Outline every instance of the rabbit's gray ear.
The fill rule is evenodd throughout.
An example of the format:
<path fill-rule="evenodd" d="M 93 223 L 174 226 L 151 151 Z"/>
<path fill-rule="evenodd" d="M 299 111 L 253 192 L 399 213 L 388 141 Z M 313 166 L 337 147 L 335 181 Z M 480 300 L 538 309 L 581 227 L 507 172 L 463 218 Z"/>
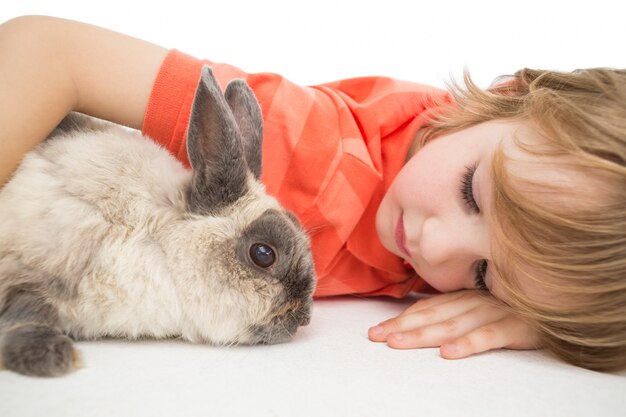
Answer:
<path fill-rule="evenodd" d="M 233 115 L 241 133 L 244 154 L 248 167 L 252 172 L 257 180 L 261 178 L 263 123 L 261 109 L 254 94 L 248 85 L 242 80 L 233 80 L 227 86 L 225 92 L 225 98 L 232 111 Z"/>
<path fill-rule="evenodd" d="M 192 107 L 187 137 L 187 147 L 189 159 L 194 173 L 187 197 L 190 211 L 203 214 L 213 213 L 232 204 L 246 192 L 247 167 L 243 152 L 240 132 L 232 113 L 209 67 L 204 66 Z"/>

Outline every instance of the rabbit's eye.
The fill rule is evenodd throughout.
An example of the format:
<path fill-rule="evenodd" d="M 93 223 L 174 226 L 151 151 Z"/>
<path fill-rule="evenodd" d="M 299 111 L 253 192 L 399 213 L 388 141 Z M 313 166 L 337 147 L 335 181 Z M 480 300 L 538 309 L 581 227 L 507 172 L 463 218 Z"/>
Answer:
<path fill-rule="evenodd" d="M 273 249 L 269 246 L 262 243 L 254 243 L 250 248 L 250 252 L 249 252 L 251 260 L 258 266 L 262 268 L 267 268 L 274 264 L 276 256 Z"/>

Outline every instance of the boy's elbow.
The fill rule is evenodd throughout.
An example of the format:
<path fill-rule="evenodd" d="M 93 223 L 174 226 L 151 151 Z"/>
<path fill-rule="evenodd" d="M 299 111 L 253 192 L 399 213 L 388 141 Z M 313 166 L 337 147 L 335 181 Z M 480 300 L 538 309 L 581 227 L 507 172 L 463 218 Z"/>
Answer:
<path fill-rule="evenodd" d="M 23 35 L 27 34 L 31 34 L 40 30 L 44 27 L 49 24 L 50 20 L 55 19 L 51 17 L 34 15 L 25 15 L 13 18 L 0 24 L 0 37 L 3 38 L 17 34 Z"/>
<path fill-rule="evenodd" d="M 3 59 L 13 58 L 17 50 L 22 54 L 29 54 L 30 50 L 39 46 L 46 37 L 41 36 L 48 25 L 50 25 L 49 18 L 44 16 L 28 16 L 15 17 L 1 24 L 0 25 L 0 56 Z"/>
<path fill-rule="evenodd" d="M 13 18 L 0 24 L 0 54 L 4 55 L 10 49 L 18 49 L 26 52 L 31 48 L 39 48 L 43 46 L 47 49 L 51 48 L 55 39 L 63 33 L 65 20 L 58 18 L 48 16 L 34 15 L 26 15 Z"/>

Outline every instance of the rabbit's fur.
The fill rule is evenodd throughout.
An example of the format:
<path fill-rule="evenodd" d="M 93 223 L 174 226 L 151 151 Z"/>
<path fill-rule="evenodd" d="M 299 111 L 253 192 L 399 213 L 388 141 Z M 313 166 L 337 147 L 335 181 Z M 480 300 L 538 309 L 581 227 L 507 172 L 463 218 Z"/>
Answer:
<path fill-rule="evenodd" d="M 0 192 L 0 353 L 5 368 L 29 375 L 61 375 L 78 367 L 78 357 L 69 338 L 90 339 L 102 337 L 151 338 L 181 337 L 189 341 L 222 344 L 278 343 L 291 339 L 298 326 L 308 324 L 314 284 L 314 272 L 308 238 L 296 218 L 265 192 L 260 182 L 262 127 L 261 112 L 253 94 L 243 81 L 231 81 L 223 96 L 208 67 L 204 68 L 195 98 L 186 142 L 192 170 L 186 169 L 164 149 L 130 129 L 76 115 L 67 118 L 43 144 L 28 154 L 10 182 Z"/>

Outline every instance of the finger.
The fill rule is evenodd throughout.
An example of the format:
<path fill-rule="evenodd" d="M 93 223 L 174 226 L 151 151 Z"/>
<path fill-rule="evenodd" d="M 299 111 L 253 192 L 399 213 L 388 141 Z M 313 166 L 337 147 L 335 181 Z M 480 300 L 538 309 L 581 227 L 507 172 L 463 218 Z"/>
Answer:
<path fill-rule="evenodd" d="M 391 333 L 402 332 L 424 326 L 442 322 L 463 314 L 471 310 L 484 303 L 482 299 L 475 297 L 458 297 L 446 303 L 442 303 L 410 313 L 406 313 L 382 322 L 377 325 L 384 329 L 384 333 Z"/>
<path fill-rule="evenodd" d="M 415 330 L 425 326 L 447 321 L 454 317 L 462 315 L 484 303 L 483 299 L 479 297 L 463 297 L 458 295 L 455 297 L 447 297 L 448 302 L 436 304 L 431 307 L 425 308 L 412 313 L 404 313 L 398 316 L 384 321 L 373 327 L 368 330 L 368 336 L 370 340 L 377 342 L 386 342 L 389 334 L 406 332 L 410 330 Z"/>
<path fill-rule="evenodd" d="M 479 328 L 489 323 L 502 319 L 507 313 L 503 311 L 489 306 L 482 305 L 467 312 L 452 317 L 444 321 L 418 328 L 411 329 L 407 331 L 388 334 L 386 342 L 390 347 L 398 349 L 405 349 L 425 347 L 435 347 L 451 341 L 471 332 L 475 329 Z"/>
<path fill-rule="evenodd" d="M 431 308 L 444 303 L 451 302 L 463 297 L 468 291 L 457 291 L 457 292 L 435 295 L 431 297 L 425 298 L 420 299 L 405 310 L 401 315 L 404 314 L 415 312 L 428 308 Z"/>
<path fill-rule="evenodd" d="M 463 358 L 478 353 L 500 348 L 523 349 L 532 349 L 538 347 L 538 336 L 536 332 L 532 327 L 515 316 L 508 315 L 500 320 L 489 323 L 441 346 L 440 352 L 442 357 L 449 359 L 454 359 Z"/>

